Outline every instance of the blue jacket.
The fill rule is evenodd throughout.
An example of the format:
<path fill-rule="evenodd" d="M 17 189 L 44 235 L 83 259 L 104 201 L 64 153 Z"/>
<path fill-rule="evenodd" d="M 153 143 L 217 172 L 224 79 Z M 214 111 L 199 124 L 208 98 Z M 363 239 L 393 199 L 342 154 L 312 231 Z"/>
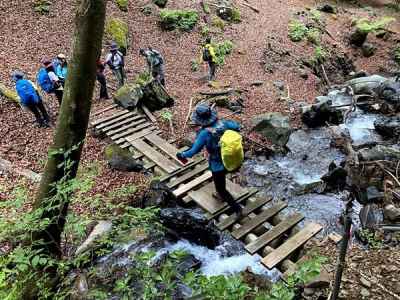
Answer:
<path fill-rule="evenodd" d="M 38 94 L 33 84 L 28 80 L 24 79 L 21 79 L 16 82 L 16 90 L 21 100 L 21 104 L 25 105 L 34 104 L 38 103 L 40 99 Z"/>
<path fill-rule="evenodd" d="M 232 130 L 239 131 L 240 127 L 239 123 L 231 120 L 219 120 L 209 127 L 203 128 L 198 132 L 195 142 L 189 150 L 183 152 L 182 156 L 186 158 L 190 158 L 201 151 L 205 146 L 209 155 L 209 169 L 213 172 L 223 171 L 225 168 L 222 161 L 220 148 L 219 143 L 219 139 L 222 135 L 224 131 L 228 130 Z"/>
<path fill-rule="evenodd" d="M 56 66 L 55 73 L 60 79 L 61 79 L 65 80 L 67 75 L 67 65 L 61 66 L 61 64 L 59 64 Z"/>

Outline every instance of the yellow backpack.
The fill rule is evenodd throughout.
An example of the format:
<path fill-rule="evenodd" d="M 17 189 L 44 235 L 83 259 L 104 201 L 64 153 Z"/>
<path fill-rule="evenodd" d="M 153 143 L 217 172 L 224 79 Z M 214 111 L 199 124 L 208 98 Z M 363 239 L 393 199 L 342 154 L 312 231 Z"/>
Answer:
<path fill-rule="evenodd" d="M 244 154 L 242 142 L 242 136 L 238 132 L 231 130 L 226 130 L 221 137 L 219 143 L 221 150 L 221 155 L 223 163 L 226 169 L 230 172 L 238 169 L 242 165 L 244 158 Z"/>

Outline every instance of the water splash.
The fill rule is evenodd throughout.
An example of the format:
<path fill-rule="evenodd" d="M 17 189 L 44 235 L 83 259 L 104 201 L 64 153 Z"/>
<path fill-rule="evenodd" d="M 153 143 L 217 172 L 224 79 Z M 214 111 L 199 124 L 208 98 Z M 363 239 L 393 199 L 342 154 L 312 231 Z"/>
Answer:
<path fill-rule="evenodd" d="M 168 244 L 163 248 L 158 251 L 156 256 L 162 255 L 164 253 L 178 250 L 182 250 L 186 251 L 194 256 L 203 263 L 200 269 L 201 273 L 207 276 L 230 275 L 244 271 L 249 266 L 254 273 L 266 276 L 271 280 L 276 281 L 279 276 L 279 272 L 275 270 L 270 271 L 260 264 L 261 257 L 257 255 L 253 255 L 241 253 L 240 254 L 228 257 L 223 256 L 218 248 L 212 250 L 205 247 L 193 244 L 186 240 L 181 240 L 177 242 Z"/>

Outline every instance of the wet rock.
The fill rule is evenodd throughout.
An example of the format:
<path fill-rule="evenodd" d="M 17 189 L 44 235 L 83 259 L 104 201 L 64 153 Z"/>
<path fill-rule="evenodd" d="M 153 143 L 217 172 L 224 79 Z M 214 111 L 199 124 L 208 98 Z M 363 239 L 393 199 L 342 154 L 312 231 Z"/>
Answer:
<path fill-rule="evenodd" d="M 370 43 L 364 43 L 362 46 L 361 50 L 364 57 L 370 57 L 374 55 L 377 49 L 375 46 Z"/>
<path fill-rule="evenodd" d="M 76 256 L 86 251 L 92 247 L 95 243 L 98 240 L 112 230 L 112 222 L 110 221 L 106 221 L 102 220 L 104 221 L 99 221 L 97 225 L 94 228 L 88 237 L 82 244 L 82 245 L 78 247 L 75 253 Z"/>
<path fill-rule="evenodd" d="M 332 106 L 332 102 L 329 97 L 321 96 L 323 97 L 317 97 L 317 102 L 303 112 L 302 116 L 302 120 L 308 127 L 313 128 L 323 126 L 328 122 L 332 124 L 340 124 L 343 119 L 342 113 L 334 108 Z"/>
<path fill-rule="evenodd" d="M 176 206 L 176 198 L 171 191 L 165 184 L 155 180 L 151 182 L 149 189 L 147 190 L 142 199 L 142 207 L 149 207 L 153 206 L 160 207 L 172 207 Z"/>
<path fill-rule="evenodd" d="M 161 8 L 165 8 L 167 4 L 168 0 L 153 0 L 153 3 L 159 7 Z"/>
<path fill-rule="evenodd" d="M 179 275 L 184 276 L 187 272 L 198 270 L 201 266 L 201 261 L 197 259 L 194 255 L 190 254 L 189 254 L 176 266 L 176 270 Z"/>
<path fill-rule="evenodd" d="M 320 6 L 317 9 L 323 12 L 328 13 L 335 14 L 336 12 L 336 7 L 330 4 L 324 4 Z"/>
<path fill-rule="evenodd" d="M 196 210 L 179 207 L 174 208 L 166 208 L 161 210 L 160 215 L 160 220 L 163 225 L 174 232 L 175 232 L 178 237 L 183 238 L 198 244 L 213 248 L 218 245 L 220 236 L 217 228 L 211 223 L 207 219 L 200 209 Z"/>
<path fill-rule="evenodd" d="M 351 78 L 352 79 L 365 77 L 370 76 L 366 71 L 362 70 L 359 71 L 353 72 L 352 71 L 349 75 Z"/>
<path fill-rule="evenodd" d="M 267 113 L 253 117 L 252 120 L 253 129 L 252 130 L 261 134 L 268 139 L 273 143 L 280 146 L 284 146 L 287 142 L 290 134 L 292 130 L 289 123 L 289 118 L 279 113 L 271 112 L 272 113 Z"/>
<path fill-rule="evenodd" d="M 303 293 L 304 296 L 308 297 L 312 296 L 316 293 L 316 289 L 310 288 L 304 288 Z"/>
<path fill-rule="evenodd" d="M 89 291 L 88 283 L 87 279 L 86 274 L 82 273 L 78 273 L 76 277 L 73 292 L 72 290 L 71 300 L 73 300 L 86 299 L 86 297 Z"/>
<path fill-rule="evenodd" d="M 257 274 L 254 273 L 252 269 L 249 266 L 246 270 L 241 273 L 242 278 L 243 282 L 247 284 L 252 287 L 256 287 L 265 290 L 270 290 L 273 284 L 273 283 L 264 276 Z"/>
<path fill-rule="evenodd" d="M 122 148 L 115 144 L 111 144 L 105 148 L 105 157 L 110 167 L 115 170 L 129 172 L 138 172 L 143 170 L 143 165 L 132 157 L 132 153 L 128 150 Z"/>
<path fill-rule="evenodd" d="M 376 92 L 377 92 L 381 85 L 381 84 L 387 80 L 388 79 L 384 77 L 379 75 L 372 75 L 372 76 L 357 78 L 345 82 L 345 85 L 349 85 L 352 87 L 355 94 L 372 94 Z"/>
<path fill-rule="evenodd" d="M 359 156 L 362 160 L 366 161 L 381 160 L 399 160 L 400 158 L 400 148 L 395 146 L 388 146 L 378 145 L 370 149 L 361 149 L 359 152 Z"/>
<path fill-rule="evenodd" d="M 379 97 L 385 100 L 385 107 L 381 110 L 388 112 L 395 112 L 395 113 L 400 111 L 400 83 L 399 81 L 395 81 L 387 80 L 379 87 L 378 92 L 377 92 Z"/>
<path fill-rule="evenodd" d="M 173 291 L 172 299 L 177 300 L 179 300 L 192 299 L 193 295 L 193 290 L 188 286 L 182 283 L 177 283 L 176 287 L 174 293 Z"/>
<path fill-rule="evenodd" d="M 346 184 L 347 172 L 344 168 L 340 166 L 336 166 L 336 164 L 335 163 L 331 163 L 329 167 L 329 172 L 321 178 L 327 185 L 328 186 L 330 190 L 343 190 Z"/>
<path fill-rule="evenodd" d="M 387 138 L 393 138 L 397 139 L 400 138 L 400 116 L 395 116 L 397 117 L 382 117 L 377 119 L 374 123 L 375 128 L 378 133 Z"/>
<path fill-rule="evenodd" d="M 391 204 L 384 206 L 384 211 L 383 211 L 385 218 L 389 220 L 390 221 L 397 222 L 395 221 L 400 221 L 400 208 L 398 208 Z"/>

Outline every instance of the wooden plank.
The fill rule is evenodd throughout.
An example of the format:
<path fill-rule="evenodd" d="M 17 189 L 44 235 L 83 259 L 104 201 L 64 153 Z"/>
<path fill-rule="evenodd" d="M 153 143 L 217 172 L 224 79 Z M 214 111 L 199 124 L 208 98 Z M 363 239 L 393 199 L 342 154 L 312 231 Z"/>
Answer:
<path fill-rule="evenodd" d="M 137 133 L 134 138 L 137 139 L 139 139 L 148 134 L 152 132 L 161 133 L 161 131 L 160 130 L 156 131 L 155 132 L 156 127 L 151 127 L 152 129 L 148 131 L 146 130 L 148 129 L 142 130 L 143 131 Z M 129 142 L 126 142 L 127 146 L 125 146 L 125 142 L 124 145 L 125 147 L 120 146 L 122 147 L 120 148 L 124 148 L 132 146 L 133 145 Z"/>
<path fill-rule="evenodd" d="M 179 197 L 186 193 L 192 189 L 199 185 L 205 181 L 210 180 L 208 179 L 212 178 L 212 174 L 211 171 L 207 171 L 199 177 L 181 186 L 174 191 L 173 190 L 173 194 L 177 197 Z"/>
<path fill-rule="evenodd" d="M 265 198 L 259 198 L 255 201 L 250 203 L 244 207 L 242 211 L 243 215 L 247 216 L 250 213 L 261 207 L 272 200 L 272 198 L 271 197 L 267 197 Z M 224 230 L 235 223 L 237 221 L 235 213 L 224 220 L 217 224 L 217 226 L 220 230 Z"/>
<path fill-rule="evenodd" d="M 134 159 L 139 159 L 143 157 L 144 155 L 144 154 L 138 151 L 136 151 L 136 152 L 133 156 Z M 183 147 L 183 149 L 186 149 L 181 151 L 186 151 L 184 150 L 188 149 L 188 147 Z M 173 140 L 170 142 L 172 143 L 175 141 Z M 133 146 L 132 149 L 134 149 Z"/>
<path fill-rule="evenodd" d="M 206 160 L 205 159 L 204 157 L 199 157 L 201 158 L 198 158 L 192 162 L 186 165 L 184 166 L 186 167 L 181 168 L 175 172 L 168 174 L 164 176 L 160 179 L 160 182 L 164 182 L 168 180 L 173 177 L 177 176 L 183 173 Z"/>
<path fill-rule="evenodd" d="M 116 140 L 122 139 L 125 140 L 125 136 L 126 137 L 133 134 L 134 133 L 141 130 L 142 129 L 146 128 L 151 126 L 151 123 L 146 123 L 139 125 L 133 128 L 129 129 L 124 132 L 111 136 L 111 139 L 115 141 Z M 155 128 L 154 126 L 153 128 Z"/>
<path fill-rule="evenodd" d="M 295 213 L 287 218 L 259 237 L 254 241 L 246 246 L 245 249 L 251 254 L 255 253 L 262 248 L 267 245 L 293 227 L 304 219 L 304 216 L 299 213 Z"/>
<path fill-rule="evenodd" d="M 137 139 L 135 140 L 129 139 L 128 142 L 137 149 L 141 152 L 149 159 L 158 165 L 160 168 L 169 173 L 174 171 L 179 168 L 179 166 L 171 161 L 165 158 L 165 156 L 155 150 L 149 145 L 142 140 L 141 139 Z"/>
<path fill-rule="evenodd" d="M 95 128 L 99 130 L 103 128 L 108 127 L 110 125 L 114 124 L 131 116 L 135 116 L 136 114 L 136 113 L 128 111 L 128 113 L 126 113 L 118 117 L 112 119 L 106 122 L 104 122 L 100 124 L 95 126 Z"/>
<path fill-rule="evenodd" d="M 322 226 L 314 223 L 309 223 L 311 224 L 306 225 L 302 230 L 290 238 L 284 243 L 277 248 L 267 256 L 263 258 L 261 262 L 269 269 L 272 269 L 285 259 L 292 253 L 298 249 L 306 243 L 310 239 L 314 236 L 320 231 L 322 230 Z"/>
<path fill-rule="evenodd" d="M 167 186 L 172 189 L 181 184 L 189 180 L 193 177 L 198 175 L 209 168 L 208 164 L 207 162 L 203 164 L 194 168 L 194 169 L 188 172 L 174 180 L 168 183 Z"/>
<path fill-rule="evenodd" d="M 190 191 L 188 194 L 198 205 L 209 213 L 213 214 L 218 211 L 227 206 L 228 206 L 227 202 L 223 201 L 222 199 L 218 199 L 213 196 L 213 193 L 216 193 L 215 187 L 213 181 L 198 190 L 194 191 Z M 234 198 L 236 199 L 248 193 L 248 191 L 236 184 L 229 180 L 226 180 L 226 186 L 227 190 L 231 193 Z"/>
<path fill-rule="evenodd" d="M 125 109 L 117 113 L 110 116 L 99 119 L 92 122 L 92 126 L 95 126 L 104 122 L 106 122 L 115 118 L 131 112 Z"/>
<path fill-rule="evenodd" d="M 118 104 L 113 104 L 105 108 L 98 111 L 94 111 L 92 115 L 91 116 L 92 118 L 101 114 L 105 112 L 115 108 L 118 107 Z"/>
<path fill-rule="evenodd" d="M 109 136 L 113 136 L 117 134 L 122 132 L 126 132 L 129 129 L 137 127 L 137 126 L 145 123 L 148 121 L 145 119 L 140 117 L 140 118 L 138 121 L 134 122 L 129 122 L 128 124 L 121 127 L 117 128 L 113 130 L 107 130 L 106 135 Z M 148 124 L 150 124 L 149 122 Z"/>
<path fill-rule="evenodd" d="M 257 189 L 253 188 L 251 188 L 247 194 L 243 196 L 238 198 L 235 202 L 240 203 L 251 197 L 257 193 L 258 191 Z M 213 214 L 206 213 L 206 216 L 207 220 L 212 220 L 210 219 L 216 218 L 221 214 L 229 210 L 229 207 L 227 206 Z"/>
<path fill-rule="evenodd" d="M 110 131 L 114 129 L 122 126 L 126 124 L 130 124 L 133 123 L 133 122 L 143 118 L 142 116 L 134 115 L 134 116 L 124 119 L 121 121 L 108 126 L 103 128 L 102 130 L 108 132 L 106 131 Z"/>
<path fill-rule="evenodd" d="M 151 121 L 154 123 L 158 122 L 157 121 L 157 119 L 155 117 L 145 105 L 141 105 L 143 106 L 141 107 L 144 113 L 150 120 Z"/>
<path fill-rule="evenodd" d="M 180 165 L 187 165 L 183 163 L 176 157 L 176 155 L 179 151 L 178 149 L 171 144 L 167 142 L 167 141 L 155 134 L 150 134 L 145 137 L 145 138 L 166 154 Z"/>
<path fill-rule="evenodd" d="M 241 238 L 247 234 L 252 230 L 268 220 L 277 214 L 282 210 L 287 207 L 287 203 L 285 202 L 278 202 L 277 204 L 266 210 L 265 210 L 259 214 L 255 217 L 251 219 L 240 227 L 232 232 L 232 236 L 236 238 L 236 239 L 240 239 Z"/>

